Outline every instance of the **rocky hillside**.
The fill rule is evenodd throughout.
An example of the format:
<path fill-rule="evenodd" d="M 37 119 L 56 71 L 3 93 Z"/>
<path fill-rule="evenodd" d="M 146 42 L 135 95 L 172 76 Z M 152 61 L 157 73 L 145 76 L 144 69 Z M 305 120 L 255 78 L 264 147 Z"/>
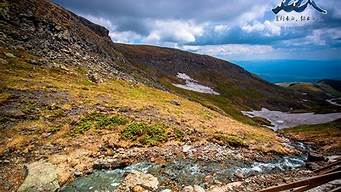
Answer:
<path fill-rule="evenodd" d="M 114 44 L 108 35 L 108 30 L 68 11 L 59 6 L 44 0 L 7 1 L 1 0 L 1 29 L 0 43 L 4 46 L 8 45 L 16 49 L 29 50 L 33 55 L 41 57 L 37 60 L 28 61 L 34 64 L 67 68 L 72 65 L 89 69 L 89 76 L 95 81 L 99 78 L 112 78 L 143 82 L 151 86 L 171 91 L 204 104 L 218 107 L 225 112 L 236 117 L 241 117 L 239 111 L 243 109 L 258 108 L 262 106 L 272 109 L 288 110 L 292 108 L 308 108 L 294 98 L 302 96 L 268 83 L 239 67 L 228 62 L 207 56 L 199 55 L 173 49 L 145 46 L 137 46 Z M 181 79 L 177 78 L 177 73 L 184 73 L 204 86 L 211 88 L 220 95 L 213 97 L 207 94 L 197 94 L 192 91 L 188 92 L 177 88 L 171 84 L 184 83 Z"/>
<path fill-rule="evenodd" d="M 114 78 L 132 79 L 132 77 L 124 72 L 129 68 L 124 57 L 114 49 L 113 43 L 108 35 L 109 31 L 103 27 L 89 21 L 68 11 L 61 7 L 49 1 L 43 0 L 8 1 L 0 0 L 0 25 L 1 29 L 0 40 L 0 45 L 6 47 L 14 49 L 29 50 L 30 53 L 40 58 L 34 59 L 29 62 L 35 65 L 52 67 L 67 68 L 70 66 L 76 66 L 91 69 L 89 76 L 96 76 L 108 78 L 116 77 Z"/>

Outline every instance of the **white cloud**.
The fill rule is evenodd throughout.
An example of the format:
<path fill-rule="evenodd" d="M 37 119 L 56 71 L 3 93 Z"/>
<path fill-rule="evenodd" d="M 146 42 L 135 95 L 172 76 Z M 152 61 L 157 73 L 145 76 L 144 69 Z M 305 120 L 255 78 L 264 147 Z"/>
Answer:
<path fill-rule="evenodd" d="M 231 28 L 227 25 L 221 24 L 217 24 L 219 25 L 215 25 L 213 28 L 213 31 L 217 33 L 221 33 L 226 32 Z"/>
<path fill-rule="evenodd" d="M 111 37 L 112 41 L 119 43 L 137 43 L 141 40 L 142 36 L 134 32 L 128 31 L 120 32 L 112 31 L 114 32 L 110 32 L 109 35 Z"/>
<path fill-rule="evenodd" d="M 329 44 L 334 43 L 340 39 L 341 39 L 341 28 L 339 27 L 337 28 L 327 28 L 317 29 L 313 30 L 310 34 L 303 38 L 299 38 L 287 40 L 282 41 L 283 44 L 287 46 L 302 46 L 300 47 L 313 45 L 318 46 L 325 46 Z"/>
<path fill-rule="evenodd" d="M 205 54 L 216 57 L 223 58 L 237 58 L 241 59 L 241 57 L 245 58 L 249 56 L 271 54 L 274 50 L 272 46 L 264 45 L 260 45 L 240 44 L 227 44 L 223 45 L 215 45 L 193 46 L 184 46 L 183 49 L 188 51 L 197 52 L 195 53 Z"/>
<path fill-rule="evenodd" d="M 263 32 L 265 36 L 279 36 L 281 33 L 281 27 L 277 24 L 268 20 L 267 20 L 262 23 L 258 22 L 257 22 L 251 25 L 252 24 L 248 24 L 241 27 L 242 29 L 243 30 L 249 33 L 254 32 Z"/>
<path fill-rule="evenodd" d="M 107 19 L 101 17 L 97 17 L 90 15 L 83 15 L 79 14 L 83 17 L 87 19 L 92 22 L 105 27 L 106 28 L 111 31 L 112 30 L 115 28 L 111 21 Z"/>
<path fill-rule="evenodd" d="M 202 25 L 198 25 L 193 22 L 189 21 L 173 20 L 157 20 L 155 21 L 150 21 L 150 25 L 151 31 L 144 41 L 148 43 L 158 43 L 163 41 L 170 42 L 187 43 L 196 41 L 196 37 L 202 35 L 204 30 L 204 26 Z"/>
<path fill-rule="evenodd" d="M 271 10 L 270 6 L 266 4 L 262 4 L 264 5 L 258 5 L 254 6 L 248 11 L 240 15 L 237 20 L 239 25 L 247 23 L 251 21 L 254 21 L 263 18 L 266 12 L 269 12 L 267 11 Z"/>

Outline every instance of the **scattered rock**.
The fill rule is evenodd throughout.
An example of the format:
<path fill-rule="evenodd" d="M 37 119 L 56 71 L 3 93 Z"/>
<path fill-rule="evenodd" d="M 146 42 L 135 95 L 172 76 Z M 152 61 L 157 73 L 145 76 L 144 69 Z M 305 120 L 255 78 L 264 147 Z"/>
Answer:
<path fill-rule="evenodd" d="M 93 164 L 93 169 L 115 169 L 122 168 L 126 167 L 132 163 L 128 160 L 119 160 L 108 158 L 110 159 L 102 159 L 95 161 L 94 166 Z"/>
<path fill-rule="evenodd" d="M 174 105 L 178 106 L 182 105 L 176 100 L 171 100 L 170 103 Z"/>
<path fill-rule="evenodd" d="M 120 185 L 117 190 L 117 192 L 133 190 L 136 186 L 141 186 L 136 188 L 138 189 L 149 190 L 153 191 L 158 189 L 159 182 L 157 178 L 150 174 L 146 174 L 138 171 L 133 171 L 127 175 L 124 180 Z"/>
<path fill-rule="evenodd" d="M 19 109 L 10 109 L 5 111 L 4 110 L 3 114 L 9 117 L 16 118 L 16 119 L 20 119 L 25 118 L 26 114 L 24 113 Z"/>
<path fill-rule="evenodd" d="M 319 154 L 311 152 L 311 153 L 308 154 L 308 156 L 307 161 L 310 162 L 323 161 L 326 159 L 320 154 Z"/>
<path fill-rule="evenodd" d="M 198 185 L 194 185 L 194 192 L 205 192 L 205 191 L 202 187 Z"/>
<path fill-rule="evenodd" d="M 89 74 L 88 72 L 88 77 L 91 82 L 96 83 L 102 83 L 103 81 L 100 76 L 96 73 L 92 72 L 90 72 Z"/>
<path fill-rule="evenodd" d="M 207 175 L 204 179 L 205 184 L 210 185 L 214 183 L 214 177 L 211 175 Z"/>
<path fill-rule="evenodd" d="M 138 186 L 133 187 L 132 191 L 135 192 L 144 192 L 148 190 L 146 190 L 142 187 L 140 185 L 136 185 Z"/>
<path fill-rule="evenodd" d="M 59 190 L 60 186 L 59 187 L 58 181 L 57 170 L 55 166 L 50 163 L 46 161 L 38 161 L 30 164 L 26 166 L 27 172 L 28 173 L 22 185 L 19 187 L 18 192 L 36 192 L 51 191 L 55 191 Z"/>
<path fill-rule="evenodd" d="M 15 58 L 16 56 L 14 54 L 7 52 L 4 53 L 6 57 L 11 58 Z"/>
<path fill-rule="evenodd" d="M 5 60 L 1 58 L 0 59 L 0 64 L 7 64 L 9 63 Z"/>
<path fill-rule="evenodd" d="M 240 171 L 239 171 L 234 174 L 238 179 L 243 179 L 244 177 L 243 173 Z"/>
<path fill-rule="evenodd" d="M 190 145 L 185 145 L 181 148 L 183 148 L 183 152 L 186 153 L 188 153 L 190 151 L 191 147 Z"/>
<path fill-rule="evenodd" d="M 233 182 L 231 183 L 230 183 L 226 185 L 217 187 L 213 187 L 207 190 L 207 192 L 220 192 L 235 191 L 234 189 L 233 191 L 234 188 L 239 187 L 242 185 L 242 182 Z"/>
<path fill-rule="evenodd" d="M 172 190 L 170 189 L 165 189 L 161 191 L 159 192 L 172 192 Z"/>
<path fill-rule="evenodd" d="M 44 61 L 31 59 L 27 59 L 29 60 L 26 60 L 26 62 L 33 65 L 37 65 L 40 66 L 44 64 Z"/>
<path fill-rule="evenodd" d="M 183 188 L 183 192 L 194 192 L 194 188 L 191 186 L 187 186 Z"/>
<path fill-rule="evenodd" d="M 46 137 L 45 138 L 50 136 L 51 135 L 53 134 L 51 133 L 44 133 L 43 132 L 42 137 Z"/>
<path fill-rule="evenodd" d="M 320 167 L 317 163 L 313 162 L 307 162 L 306 164 L 306 168 L 308 168 L 310 170 L 316 170 L 320 168 Z"/>
<path fill-rule="evenodd" d="M 74 172 L 74 174 L 77 178 L 78 177 L 82 176 L 82 172 L 81 172 L 77 170 L 77 171 Z"/>

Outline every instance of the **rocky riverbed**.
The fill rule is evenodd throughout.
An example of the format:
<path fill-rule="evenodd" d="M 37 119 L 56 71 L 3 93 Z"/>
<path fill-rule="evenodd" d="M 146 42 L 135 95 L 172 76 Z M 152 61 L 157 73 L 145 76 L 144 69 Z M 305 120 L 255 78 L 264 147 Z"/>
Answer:
<path fill-rule="evenodd" d="M 94 166 L 95 170 L 89 174 L 86 174 L 77 178 L 72 182 L 63 187 L 61 191 L 124 191 L 128 188 L 133 190 L 137 186 L 151 190 L 157 186 L 157 191 L 198 191 L 214 191 L 218 188 L 224 186 L 227 189 L 246 187 L 242 182 L 251 177 L 257 178 L 261 175 L 276 174 L 284 173 L 291 174 L 294 169 L 296 174 L 301 174 L 297 168 L 304 167 L 306 158 L 305 153 L 306 148 L 300 148 L 301 151 L 296 151 L 296 155 L 288 156 L 263 154 L 247 149 L 235 149 L 208 142 L 202 143 L 188 143 L 184 145 L 172 146 L 165 148 L 154 147 L 154 148 L 142 150 L 137 148 L 128 150 L 118 149 L 116 154 L 110 157 L 106 157 L 99 159 L 94 162 Z M 292 147 L 303 145 L 296 143 L 286 143 Z M 135 179 L 133 184 L 127 180 L 134 175 Z M 131 156 L 138 156 L 138 154 L 145 154 L 136 159 Z M 265 182 L 264 186 L 270 185 L 274 182 Z M 127 159 L 134 159 L 134 162 L 130 164 Z M 229 183 L 235 183 L 228 186 L 224 185 Z M 248 181 L 251 185 L 252 181 Z"/>
<path fill-rule="evenodd" d="M 18 191 L 44 191 L 57 190 L 69 192 L 74 191 L 158 191 L 166 192 L 175 191 L 206 191 L 210 192 L 221 191 L 252 191 L 278 184 L 293 181 L 299 178 L 313 175 L 313 171 L 326 163 L 321 155 L 315 155 L 308 158 L 307 154 L 312 149 L 302 143 L 283 138 L 284 145 L 292 151 L 288 154 L 278 154 L 270 152 L 266 153 L 247 148 L 236 148 L 207 141 L 176 143 L 169 143 L 163 146 L 146 147 L 138 146 L 127 148 L 114 145 L 101 146 L 99 152 L 95 153 L 84 150 L 77 150 L 71 153 L 54 155 L 48 158 L 39 158 L 35 161 L 25 164 L 23 175 L 24 179 Z M 12 172 L 21 166 L 17 167 L 8 167 L 7 171 Z M 12 165 L 12 162 L 7 162 L 7 165 Z M 20 162 L 20 156 L 16 161 Z"/>

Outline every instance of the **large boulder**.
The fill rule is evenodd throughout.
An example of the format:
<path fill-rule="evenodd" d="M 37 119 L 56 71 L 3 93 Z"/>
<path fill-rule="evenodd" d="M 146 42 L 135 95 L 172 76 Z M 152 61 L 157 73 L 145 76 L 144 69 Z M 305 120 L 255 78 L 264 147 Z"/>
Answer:
<path fill-rule="evenodd" d="M 31 163 L 25 166 L 27 171 L 27 175 L 24 181 L 20 187 L 19 186 L 18 192 L 39 192 L 52 191 L 50 192 L 58 191 L 60 187 L 58 181 L 57 170 L 55 166 L 50 163 L 46 161 L 39 161 Z"/>
<path fill-rule="evenodd" d="M 154 191 L 158 189 L 159 183 L 158 179 L 152 175 L 150 174 L 146 174 L 142 172 L 137 171 L 133 171 L 127 175 L 116 191 L 116 192 L 135 191 Z"/>

